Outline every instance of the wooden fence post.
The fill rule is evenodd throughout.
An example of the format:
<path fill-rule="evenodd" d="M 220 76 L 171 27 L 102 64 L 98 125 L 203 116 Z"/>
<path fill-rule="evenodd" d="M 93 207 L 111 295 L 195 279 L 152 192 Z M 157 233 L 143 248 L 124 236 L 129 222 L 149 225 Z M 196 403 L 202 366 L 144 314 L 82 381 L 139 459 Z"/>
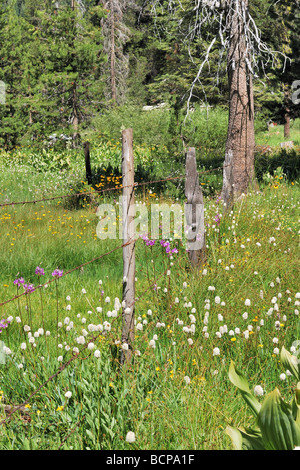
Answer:
<path fill-rule="evenodd" d="M 188 256 L 193 267 L 200 267 L 205 263 L 206 259 L 205 227 L 204 222 L 204 206 L 202 189 L 199 183 L 199 176 L 197 170 L 195 148 L 189 147 L 186 156 L 186 170 L 185 193 L 187 200 L 185 208 L 187 243 Z"/>
<path fill-rule="evenodd" d="M 123 307 L 122 316 L 123 320 L 122 331 L 122 339 L 121 364 L 130 362 L 132 354 L 134 338 L 134 322 L 135 300 L 135 247 L 134 202 L 134 167 L 133 144 L 133 131 L 131 128 L 123 130 L 122 135 L 122 184 L 123 188 L 122 195 L 122 217 L 123 239 L 123 245 L 131 241 L 133 242 L 123 247 Z"/>
<path fill-rule="evenodd" d="M 85 159 L 86 177 L 88 184 L 91 185 L 92 183 L 92 173 L 90 159 L 90 155 L 89 142 L 84 142 L 83 146 L 84 148 Z"/>

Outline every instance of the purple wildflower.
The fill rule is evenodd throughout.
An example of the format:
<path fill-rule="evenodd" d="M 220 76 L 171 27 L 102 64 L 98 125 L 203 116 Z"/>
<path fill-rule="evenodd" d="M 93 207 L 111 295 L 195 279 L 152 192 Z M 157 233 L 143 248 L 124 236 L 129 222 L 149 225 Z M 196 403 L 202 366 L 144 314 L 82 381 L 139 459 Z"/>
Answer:
<path fill-rule="evenodd" d="M 147 246 L 153 246 L 155 244 L 155 240 L 151 240 L 146 236 L 148 235 L 142 235 L 141 237 L 145 242 Z"/>
<path fill-rule="evenodd" d="M 23 286 L 26 293 L 31 293 L 35 291 L 35 288 L 33 284 L 24 284 L 24 286 Z"/>
<path fill-rule="evenodd" d="M 10 323 L 10 321 L 6 319 L 1 319 L 0 324 L 0 333 L 1 335 L 2 331 L 8 327 Z"/>
<path fill-rule="evenodd" d="M 217 224 L 218 225 L 219 225 L 221 220 L 219 215 L 218 213 L 215 217 L 215 221 Z"/>
<path fill-rule="evenodd" d="M 175 253 L 178 253 L 178 249 L 176 248 L 171 249 L 170 242 L 165 240 L 160 240 L 160 242 L 161 246 L 165 248 L 166 253 L 170 256 Z"/>
<path fill-rule="evenodd" d="M 38 266 L 37 268 L 36 266 L 35 273 L 37 275 L 45 275 L 44 269 Z"/>
<path fill-rule="evenodd" d="M 13 283 L 19 287 L 22 285 L 24 285 L 25 281 L 24 278 L 21 277 L 21 278 L 15 280 Z"/>
<path fill-rule="evenodd" d="M 63 270 L 56 269 L 52 272 L 52 276 L 55 277 L 61 277 L 63 274 Z"/>

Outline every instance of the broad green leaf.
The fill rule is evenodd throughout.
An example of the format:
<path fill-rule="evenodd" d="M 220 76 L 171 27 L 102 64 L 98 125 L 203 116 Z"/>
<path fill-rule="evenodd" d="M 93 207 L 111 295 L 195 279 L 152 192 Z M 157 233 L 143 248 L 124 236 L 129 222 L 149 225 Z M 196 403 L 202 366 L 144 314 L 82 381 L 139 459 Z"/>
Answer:
<path fill-rule="evenodd" d="M 251 392 L 247 380 L 241 372 L 236 369 L 233 361 L 232 360 L 229 369 L 229 378 L 234 385 L 238 388 L 243 397 L 245 401 L 256 415 L 260 412 L 261 405 L 259 402 Z"/>
<path fill-rule="evenodd" d="M 285 368 L 289 370 L 296 378 L 298 380 L 300 380 L 300 363 L 299 359 L 295 356 L 291 354 L 283 347 L 282 347 L 280 356 L 281 362 Z"/>
<path fill-rule="evenodd" d="M 231 439 L 235 450 L 242 450 L 242 436 L 240 432 L 237 428 L 232 428 L 234 427 L 227 426 L 226 431 L 226 433 Z"/>
<path fill-rule="evenodd" d="M 226 433 L 228 434 L 232 441 L 235 450 L 264 450 L 262 438 L 260 431 L 258 430 L 239 428 L 235 428 L 228 426 L 226 429 Z"/>
<path fill-rule="evenodd" d="M 298 382 L 294 399 L 292 401 L 292 405 L 291 403 L 292 409 L 292 413 L 295 420 L 298 425 L 300 426 L 300 382 Z"/>
<path fill-rule="evenodd" d="M 293 450 L 295 446 L 300 445 L 300 428 L 293 418 L 291 406 L 283 401 L 277 388 L 268 395 L 267 395 L 262 404 L 261 409 L 257 417 L 258 424 L 261 430 L 264 446 L 266 450 Z"/>
<path fill-rule="evenodd" d="M 259 429 L 248 429 L 250 428 L 245 429 L 241 428 L 239 430 L 241 434 L 242 438 L 242 449 L 245 450 L 265 450 L 264 447 L 261 432 Z"/>

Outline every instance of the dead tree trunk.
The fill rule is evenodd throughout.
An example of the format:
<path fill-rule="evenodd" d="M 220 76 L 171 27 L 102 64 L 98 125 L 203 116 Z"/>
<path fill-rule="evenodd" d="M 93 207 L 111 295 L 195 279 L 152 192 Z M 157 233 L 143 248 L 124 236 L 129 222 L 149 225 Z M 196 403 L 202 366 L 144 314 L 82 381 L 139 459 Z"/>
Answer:
<path fill-rule="evenodd" d="M 92 174 L 90 158 L 90 153 L 89 142 L 84 142 L 83 147 L 84 145 L 85 162 L 86 174 L 86 178 L 89 185 L 93 184 L 92 183 Z"/>
<path fill-rule="evenodd" d="M 185 193 L 187 200 L 185 207 L 187 244 L 187 248 L 188 254 L 192 267 L 197 268 L 201 267 L 206 261 L 205 227 L 204 222 L 204 208 L 203 195 L 201 187 L 199 184 L 199 178 L 196 165 L 196 159 L 195 148 L 189 148 L 186 155 L 186 170 Z"/>
<path fill-rule="evenodd" d="M 287 139 L 290 137 L 290 118 L 289 109 L 286 108 L 285 111 L 284 132 L 284 138 Z"/>
<path fill-rule="evenodd" d="M 77 92 L 77 87 L 76 82 L 72 82 L 72 111 L 73 115 L 72 116 L 73 136 L 73 148 L 75 148 L 77 144 L 78 134 L 79 117 L 78 113 Z M 71 7 L 74 12 L 75 9 L 75 0 L 71 0 Z"/>
<path fill-rule="evenodd" d="M 135 301 L 135 244 L 134 240 L 135 236 L 134 215 L 134 169 L 133 146 L 133 133 L 132 129 L 127 129 L 122 132 L 122 183 L 123 187 L 122 202 L 122 216 L 123 238 L 123 244 L 129 243 L 123 247 L 123 312 L 122 341 L 121 364 L 130 362 L 132 354 L 134 339 L 134 323 Z"/>
<path fill-rule="evenodd" d="M 242 3 L 244 7 L 244 12 L 248 13 L 248 0 L 236 0 L 228 14 L 232 16 L 231 20 L 230 41 L 227 59 L 229 94 L 229 117 L 228 130 L 225 153 L 225 159 L 223 173 L 223 179 L 222 198 L 228 210 L 233 203 L 242 193 L 246 193 L 254 178 L 254 151 L 255 147 L 254 124 L 254 112 L 253 91 L 250 56 L 248 51 L 245 30 L 245 18 L 243 14 Z"/>
<path fill-rule="evenodd" d="M 284 85 L 284 139 L 288 139 L 290 136 L 290 94 L 289 87 L 288 85 Z"/>
<path fill-rule="evenodd" d="M 116 67 L 115 60 L 115 19 L 114 6 L 112 3 L 112 13 L 111 34 L 111 58 L 110 65 L 111 85 L 111 91 L 112 101 L 113 107 L 116 103 L 116 76 L 115 65 Z"/>
<path fill-rule="evenodd" d="M 73 116 L 72 120 L 73 130 L 73 148 L 75 148 L 77 144 L 77 141 L 79 136 L 78 132 L 79 122 L 78 103 L 77 91 L 77 87 L 76 82 L 74 82 L 72 92 L 72 98 Z"/>

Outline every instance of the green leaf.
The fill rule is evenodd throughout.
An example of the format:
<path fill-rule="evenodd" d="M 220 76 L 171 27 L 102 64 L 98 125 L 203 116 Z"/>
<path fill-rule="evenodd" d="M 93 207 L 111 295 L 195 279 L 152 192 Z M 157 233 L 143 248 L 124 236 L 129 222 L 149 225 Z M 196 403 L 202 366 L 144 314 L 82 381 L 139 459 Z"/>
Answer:
<path fill-rule="evenodd" d="M 248 429 L 240 429 L 240 431 L 242 438 L 242 449 L 245 450 L 265 450 L 263 442 L 261 433 L 259 429 L 250 429 L 246 428 Z"/>
<path fill-rule="evenodd" d="M 263 402 L 261 409 L 257 417 L 259 427 L 261 429 L 264 446 L 266 450 L 292 450 L 300 444 L 300 428 L 293 418 L 291 406 L 283 401 L 277 388 L 268 395 L 267 395 Z"/>
<path fill-rule="evenodd" d="M 31 442 L 27 439 L 24 439 L 23 443 L 24 449 L 25 450 L 31 450 L 30 443 Z"/>
<path fill-rule="evenodd" d="M 231 439 L 235 450 L 242 450 L 242 436 L 239 430 L 230 426 L 227 426 L 226 431 L 226 433 Z"/>
<path fill-rule="evenodd" d="M 245 377 L 241 372 L 236 369 L 233 361 L 232 360 L 229 369 L 229 378 L 234 385 L 238 388 L 243 398 L 248 405 L 252 410 L 256 417 L 259 412 L 261 407 L 261 405 L 255 397 L 250 391 L 247 379 Z"/>
<path fill-rule="evenodd" d="M 292 401 L 292 413 L 295 420 L 298 425 L 300 426 L 300 382 L 298 382 L 294 399 Z"/>
<path fill-rule="evenodd" d="M 300 380 L 300 363 L 299 359 L 291 354 L 283 347 L 282 347 L 280 356 L 281 362 L 285 368 L 289 370 L 295 377 L 298 380 Z"/>
<path fill-rule="evenodd" d="M 261 433 L 259 429 L 253 429 L 235 428 L 228 426 L 226 429 L 226 433 L 228 434 L 232 441 L 235 450 L 264 450 L 263 442 Z"/>
<path fill-rule="evenodd" d="M 111 429 L 103 423 L 102 424 L 103 428 L 105 431 L 105 433 L 109 435 L 111 439 L 113 439 L 115 435 L 115 434 L 112 429 Z"/>
<path fill-rule="evenodd" d="M 96 441 L 95 438 L 94 434 L 90 431 L 90 430 L 86 429 L 86 433 L 92 441 L 93 443 L 94 445 Z"/>

